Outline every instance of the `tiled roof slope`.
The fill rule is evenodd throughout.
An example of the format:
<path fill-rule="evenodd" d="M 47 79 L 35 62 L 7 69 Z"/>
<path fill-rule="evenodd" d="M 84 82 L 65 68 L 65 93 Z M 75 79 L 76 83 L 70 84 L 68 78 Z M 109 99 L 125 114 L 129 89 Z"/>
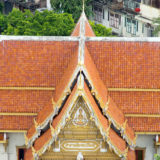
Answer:
<path fill-rule="evenodd" d="M 35 118 L 35 116 L 10 116 L 12 115 L 6 116 L 1 116 L 0 114 L 0 130 L 28 130 L 26 129 L 30 128 L 33 123 L 33 118 Z"/>
<path fill-rule="evenodd" d="M 152 117 L 154 118 L 148 117 L 127 117 L 129 125 L 137 132 L 160 132 L 160 117 L 158 118 Z"/>
<path fill-rule="evenodd" d="M 144 41 L 138 42 L 139 41 L 134 42 L 130 42 L 124 41 L 125 42 L 115 41 L 108 42 L 98 41 L 89 41 L 87 42 L 86 43 L 87 47 L 92 57 L 97 68 L 101 78 L 105 84 L 108 88 L 160 88 L 159 80 L 160 78 L 160 62 L 159 64 L 160 58 L 160 43 L 158 42 L 142 42 Z"/>
<path fill-rule="evenodd" d="M 89 37 L 94 37 L 95 35 L 87 19 L 87 18 L 83 12 L 81 16 L 78 21 L 78 22 L 75 27 L 75 28 L 72 33 L 71 36 L 80 36 L 81 34 L 82 28 L 81 28 L 83 24 L 82 25 L 82 21 L 83 17 L 85 20 L 84 24 L 85 23 L 84 27 L 85 25 L 84 31 L 84 33 L 85 31 L 84 36 Z"/>
<path fill-rule="evenodd" d="M 1 53 L 0 51 L 0 61 L 1 59 L 0 68 L 0 86 L 12 86 L 16 87 L 20 86 L 25 87 L 25 86 L 30 87 L 28 86 L 43 87 L 55 87 L 58 83 L 62 76 L 65 70 L 68 66 L 71 58 L 77 49 L 78 45 L 78 42 L 74 41 L 18 41 L 8 40 L 9 41 L 4 41 L 0 42 L 3 43 L 3 48 Z"/>
<path fill-rule="evenodd" d="M 160 114 L 160 92 L 137 92 L 139 91 L 133 92 L 135 91 L 130 92 L 126 92 L 110 91 L 109 94 L 117 105 L 118 107 L 122 109 L 123 113 L 127 113 L 142 114 Z"/>
<path fill-rule="evenodd" d="M 102 109 L 103 109 L 104 113 L 112 122 L 116 127 L 117 128 L 121 130 L 123 134 L 123 130 L 127 130 L 125 131 L 124 131 L 130 144 L 134 142 L 133 141 L 135 137 L 133 129 L 128 126 L 127 122 L 125 127 L 123 127 L 125 123 L 126 119 L 125 121 L 124 113 L 120 110 L 122 109 L 118 108 L 112 99 L 108 94 L 107 89 L 107 85 L 106 87 L 100 77 L 95 65 L 91 57 L 89 52 L 88 51 L 86 47 L 85 52 L 85 59 L 84 63 L 85 67 L 86 68 L 90 78 L 90 81 L 92 81 L 92 87 L 94 87 L 92 91 L 91 89 L 91 92 L 96 92 L 94 93 L 98 100 L 100 104 Z"/>
<path fill-rule="evenodd" d="M 15 112 L 26 113 L 24 112 L 31 113 L 36 113 L 40 111 L 43 107 L 44 106 L 46 105 L 53 95 L 53 91 L 45 91 L 39 90 L 35 91 L 31 90 L 0 90 L 0 112 L 12 112 L 17 113 Z"/>

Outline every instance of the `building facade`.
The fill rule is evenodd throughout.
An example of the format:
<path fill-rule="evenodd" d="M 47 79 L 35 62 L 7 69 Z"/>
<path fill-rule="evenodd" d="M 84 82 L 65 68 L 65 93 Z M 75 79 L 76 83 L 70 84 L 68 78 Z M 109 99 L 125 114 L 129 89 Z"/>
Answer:
<path fill-rule="evenodd" d="M 160 133 L 159 80 L 160 40 L 156 38 L 109 38 L 95 37 L 86 17 L 83 12 L 71 36 L 70 37 L 4 36 L 0 36 L 0 60 L 1 58 L 0 82 L 0 160 L 49 160 L 56 159 L 60 160 L 65 159 L 83 159 L 132 160 L 136 159 L 141 160 L 149 160 L 154 159 L 154 153 L 160 153 L 160 142 L 159 137 Z"/>
<path fill-rule="evenodd" d="M 114 33 L 119 36 L 126 37 L 152 37 L 154 36 L 153 32 L 156 25 L 152 23 L 154 19 L 160 17 L 160 4 L 159 0 L 155 1 L 151 0 L 109 0 L 105 1 L 97 0 L 98 1 L 94 1 L 93 6 L 94 15 L 95 15 L 93 20 L 97 23 L 100 23 L 107 27 L 112 28 L 113 33 Z"/>

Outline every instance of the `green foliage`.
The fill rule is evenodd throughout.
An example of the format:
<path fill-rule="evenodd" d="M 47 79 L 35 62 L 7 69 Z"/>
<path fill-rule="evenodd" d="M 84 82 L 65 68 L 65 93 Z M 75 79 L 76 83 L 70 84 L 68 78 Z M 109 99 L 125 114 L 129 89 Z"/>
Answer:
<path fill-rule="evenodd" d="M 155 19 L 154 19 L 153 23 L 157 26 L 156 27 L 154 31 L 154 34 L 155 36 L 158 35 L 159 31 L 160 33 L 160 17 Z"/>
<path fill-rule="evenodd" d="M 156 154 L 154 156 L 155 160 L 160 160 L 160 155 Z"/>
<path fill-rule="evenodd" d="M 11 13 L 7 16 L 3 15 L 0 15 L 0 30 L 1 34 L 10 35 L 24 35 L 49 36 L 66 36 L 70 35 L 75 25 L 73 20 L 72 15 L 68 14 L 69 13 L 57 14 L 52 11 L 45 10 L 44 12 L 40 12 L 36 11 L 35 14 L 32 14 L 29 10 L 25 10 L 25 12 L 22 12 L 17 9 L 13 9 Z"/>
<path fill-rule="evenodd" d="M 89 22 L 96 36 L 107 37 L 108 36 L 112 36 L 112 29 L 111 28 L 107 28 L 101 24 L 95 24 L 94 22 L 90 21 Z"/>
<path fill-rule="evenodd" d="M 76 23 L 79 18 L 81 14 L 82 10 L 82 0 L 51 0 L 51 5 L 54 11 L 58 13 L 68 13 L 72 14 L 73 18 L 75 21 Z M 87 16 L 88 17 L 92 15 L 92 9 L 90 4 L 91 4 L 93 0 L 85 0 L 85 12 Z"/>
<path fill-rule="evenodd" d="M 0 2 L 0 13 L 4 12 L 3 11 L 3 7 L 4 7 L 2 2 Z"/>

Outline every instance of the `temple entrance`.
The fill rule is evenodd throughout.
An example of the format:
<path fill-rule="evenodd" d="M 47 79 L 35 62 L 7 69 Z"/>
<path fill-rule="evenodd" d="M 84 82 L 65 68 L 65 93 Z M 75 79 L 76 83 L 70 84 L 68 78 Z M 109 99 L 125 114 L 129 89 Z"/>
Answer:
<path fill-rule="evenodd" d="M 81 98 L 80 97 L 75 105 L 71 110 L 71 116 L 68 120 L 65 126 L 61 131 L 57 138 L 57 139 L 50 147 L 40 158 L 40 160 L 77 160 L 75 159 L 82 160 L 80 159 L 89 160 L 120 160 L 120 159 L 113 151 L 109 149 L 109 147 L 106 142 L 103 141 L 103 138 L 99 130 L 95 124 L 95 122 L 90 119 L 90 114 L 91 114 L 83 99 Z"/>

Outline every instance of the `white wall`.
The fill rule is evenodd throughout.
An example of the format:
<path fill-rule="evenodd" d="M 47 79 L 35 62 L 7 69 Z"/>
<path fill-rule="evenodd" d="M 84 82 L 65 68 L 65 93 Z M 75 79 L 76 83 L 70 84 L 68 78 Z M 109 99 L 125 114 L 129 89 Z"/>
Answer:
<path fill-rule="evenodd" d="M 155 136 L 149 135 L 138 135 L 136 143 L 136 147 L 142 148 L 146 148 L 145 156 L 145 160 L 152 160 L 154 159 L 154 155 L 156 152 L 154 145 L 154 140 Z"/>
<path fill-rule="evenodd" d="M 16 149 L 17 146 L 23 146 L 25 143 L 24 134 L 22 133 L 10 133 L 8 134 L 9 138 L 9 141 L 7 150 L 8 154 L 8 160 L 17 160 L 17 156 Z"/>
<path fill-rule="evenodd" d="M 160 16 L 160 9 L 154 8 L 154 7 L 143 4 L 140 4 L 140 10 L 141 8 L 140 14 L 141 12 L 142 16 L 150 19 L 157 18 Z"/>
<path fill-rule="evenodd" d="M 0 144 L 0 160 L 8 160 L 8 156 L 6 151 L 5 153 L 5 149 L 3 144 Z"/>

